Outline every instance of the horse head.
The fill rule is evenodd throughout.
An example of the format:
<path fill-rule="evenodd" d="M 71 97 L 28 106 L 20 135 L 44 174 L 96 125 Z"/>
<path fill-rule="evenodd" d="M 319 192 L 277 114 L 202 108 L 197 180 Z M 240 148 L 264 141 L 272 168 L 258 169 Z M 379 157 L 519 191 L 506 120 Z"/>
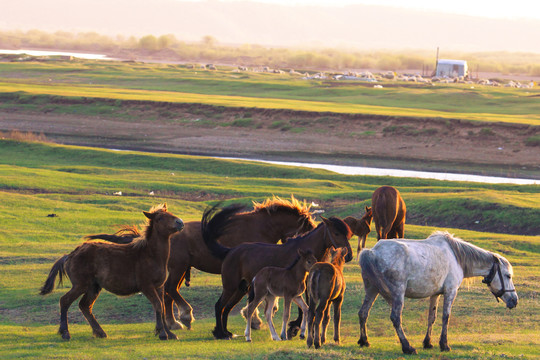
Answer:
<path fill-rule="evenodd" d="M 494 261 L 491 269 L 488 275 L 484 278 L 482 282 L 487 284 L 490 290 L 497 300 L 502 299 L 510 310 L 511 309 L 517 306 L 518 300 L 518 296 L 512 280 L 513 270 L 511 265 L 506 258 L 494 255 Z"/>
<path fill-rule="evenodd" d="M 352 236 L 352 233 L 348 225 L 342 220 L 336 217 L 332 217 L 328 219 L 322 216 L 320 216 L 326 228 L 325 231 L 325 236 L 329 242 L 328 247 L 334 246 L 336 248 L 347 248 L 347 253 L 345 257 L 345 261 L 348 262 L 352 260 L 352 250 L 350 246 L 349 240 Z"/>

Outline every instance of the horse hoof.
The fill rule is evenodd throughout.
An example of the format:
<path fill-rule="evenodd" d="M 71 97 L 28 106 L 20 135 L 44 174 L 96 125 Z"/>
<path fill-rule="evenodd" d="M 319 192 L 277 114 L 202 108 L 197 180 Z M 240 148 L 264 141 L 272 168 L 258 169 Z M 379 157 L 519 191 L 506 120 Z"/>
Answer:
<path fill-rule="evenodd" d="M 305 339 L 305 335 L 302 335 L 302 334 L 298 337 L 303 340 Z"/>
<path fill-rule="evenodd" d="M 168 340 L 178 340 L 178 338 L 175 334 L 171 333 L 172 334 L 168 334 Z"/>
<path fill-rule="evenodd" d="M 69 341 L 71 338 L 70 334 L 69 332 L 65 332 L 61 334 L 62 338 L 62 339 L 67 340 Z"/>
<path fill-rule="evenodd" d="M 443 352 L 447 352 L 451 350 L 451 348 L 447 345 L 443 347 L 442 345 L 440 348 L 440 350 Z"/>
<path fill-rule="evenodd" d="M 409 354 L 413 355 L 417 354 L 417 352 L 415 348 L 411 347 L 407 348 L 404 348 L 402 349 L 404 354 Z"/>
<path fill-rule="evenodd" d="M 432 349 L 433 347 L 434 346 L 430 343 L 424 343 L 423 346 L 424 349 Z"/>
<path fill-rule="evenodd" d="M 187 330 L 191 330 L 191 325 L 193 321 L 195 321 L 196 320 L 192 317 L 182 317 L 181 316 L 179 325 L 182 326 L 183 324 Z"/>
<path fill-rule="evenodd" d="M 363 338 L 359 339 L 357 343 L 362 347 L 370 347 L 370 343 L 366 340 L 368 339 L 361 339 Z"/>
<path fill-rule="evenodd" d="M 95 332 L 93 333 L 95 337 L 100 338 L 107 338 L 107 336 L 105 332 Z"/>

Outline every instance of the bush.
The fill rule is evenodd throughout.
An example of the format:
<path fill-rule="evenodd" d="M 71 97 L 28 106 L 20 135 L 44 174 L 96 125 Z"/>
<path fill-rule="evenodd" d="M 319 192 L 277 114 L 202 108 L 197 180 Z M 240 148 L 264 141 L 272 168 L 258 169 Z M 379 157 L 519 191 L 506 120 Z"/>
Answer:
<path fill-rule="evenodd" d="M 525 140 L 525 145 L 528 146 L 540 146 L 540 135 L 536 135 L 530 137 Z"/>

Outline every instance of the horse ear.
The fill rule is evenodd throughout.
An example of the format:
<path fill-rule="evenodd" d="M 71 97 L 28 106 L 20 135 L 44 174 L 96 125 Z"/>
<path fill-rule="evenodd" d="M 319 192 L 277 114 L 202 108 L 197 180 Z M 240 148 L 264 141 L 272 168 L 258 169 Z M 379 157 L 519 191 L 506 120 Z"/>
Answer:
<path fill-rule="evenodd" d="M 348 251 L 349 250 L 345 247 L 341 248 L 341 256 L 344 257 L 347 255 Z"/>
<path fill-rule="evenodd" d="M 320 216 L 322 220 L 325 224 L 328 224 L 328 219 L 321 215 Z"/>
<path fill-rule="evenodd" d="M 155 213 L 147 212 L 148 211 L 143 211 L 143 214 L 149 219 L 153 219 L 155 215 Z"/>
<path fill-rule="evenodd" d="M 167 211 L 167 203 L 163 203 L 162 209 L 165 211 Z"/>

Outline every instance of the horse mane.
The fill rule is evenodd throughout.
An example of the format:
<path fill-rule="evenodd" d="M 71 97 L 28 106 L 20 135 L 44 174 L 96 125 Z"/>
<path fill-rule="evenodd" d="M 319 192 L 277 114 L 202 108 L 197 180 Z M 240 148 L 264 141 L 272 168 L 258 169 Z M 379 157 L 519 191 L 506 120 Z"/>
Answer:
<path fill-rule="evenodd" d="M 276 196 L 271 197 L 273 198 L 267 198 L 264 202 L 260 203 L 253 201 L 253 205 L 254 209 L 250 212 L 255 214 L 259 212 L 266 211 L 268 214 L 282 212 L 287 212 L 297 216 L 302 217 L 306 221 L 310 222 L 315 229 L 315 223 L 312 217 L 311 208 L 311 204 L 307 204 L 306 202 L 301 202 L 297 200 L 294 196 L 291 196 L 291 200 L 282 199 Z"/>
<path fill-rule="evenodd" d="M 328 218 L 333 224 L 337 231 L 338 231 L 343 234 L 348 236 L 349 239 L 352 235 L 352 233 L 349 227 L 344 221 L 337 217 L 331 216 L 333 217 Z M 292 242 L 298 241 L 307 237 L 311 234 L 310 233 L 321 227 L 326 224 L 322 222 L 318 224 L 316 228 L 309 232 L 302 234 L 295 236 L 297 237 L 288 238 L 287 243 Z M 326 251 L 325 254 L 326 256 Z"/>
<path fill-rule="evenodd" d="M 332 223 L 336 230 L 343 234 L 347 236 L 348 240 L 349 239 L 351 238 L 353 234 L 349 226 L 341 219 L 337 217 L 331 216 L 333 217 L 328 218 Z"/>
<path fill-rule="evenodd" d="M 136 225 L 126 225 L 122 226 L 119 230 L 115 232 L 115 236 L 133 236 L 133 240 L 130 244 L 135 248 L 139 248 L 146 247 L 148 243 L 148 239 L 151 235 L 153 230 L 153 220 L 147 218 L 145 222 L 139 226 L 143 229 L 142 230 Z M 152 207 L 149 211 L 151 213 L 162 211 L 167 211 L 167 207 L 166 204 L 160 204 Z M 85 237 L 88 241 L 110 243 L 107 241 L 96 239 L 92 239 L 92 236 L 87 236 Z"/>
<path fill-rule="evenodd" d="M 441 236 L 446 241 L 452 250 L 460 266 L 462 267 L 464 274 L 471 274 L 475 263 L 480 262 L 488 263 L 493 262 L 494 256 L 501 258 L 497 255 L 465 241 L 445 231 L 436 231 L 429 237 Z"/>

